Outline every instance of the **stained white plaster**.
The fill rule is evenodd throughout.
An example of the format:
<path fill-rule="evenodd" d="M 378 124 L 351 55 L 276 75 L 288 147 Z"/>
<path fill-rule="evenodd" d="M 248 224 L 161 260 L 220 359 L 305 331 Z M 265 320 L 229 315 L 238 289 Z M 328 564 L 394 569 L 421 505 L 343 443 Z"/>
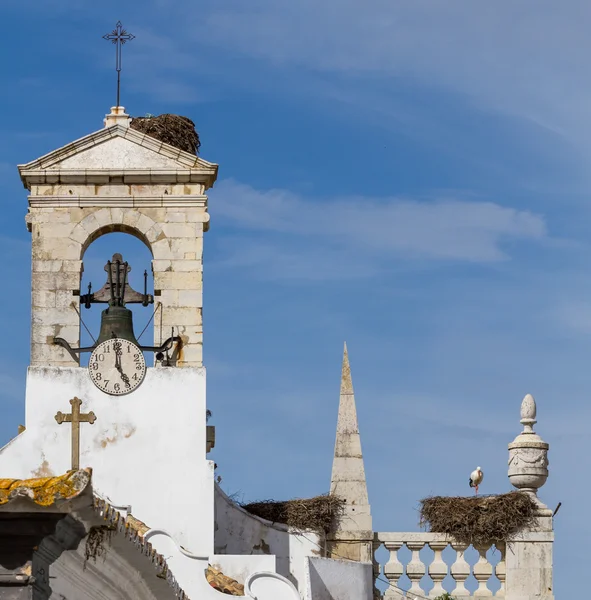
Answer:
<path fill-rule="evenodd" d="M 149 538 L 149 540 L 167 560 L 167 564 L 184 591 L 191 598 L 202 600 L 222 600 L 227 599 L 228 595 L 213 589 L 206 580 L 205 573 L 210 562 L 207 558 L 192 556 L 177 545 L 169 536 L 159 533 Z M 300 596 L 296 588 L 287 580 L 269 570 L 255 570 L 250 572 L 245 581 L 245 595 L 237 598 L 247 598 L 251 600 L 299 600 Z M 263 561 L 249 561 L 249 557 L 244 557 L 246 563 L 253 566 L 265 563 L 271 567 L 271 560 Z"/>
<path fill-rule="evenodd" d="M 215 555 L 210 558 L 210 565 L 219 570 L 225 575 L 235 580 L 243 585 L 250 575 L 257 572 L 276 572 L 276 557 L 273 555 L 267 555 L 255 554 L 253 555 Z"/>
<path fill-rule="evenodd" d="M 320 555 L 325 543 L 323 537 L 314 532 L 299 532 L 280 524 L 275 524 L 250 514 L 235 503 L 216 485 L 215 490 L 215 546 L 216 558 L 222 554 L 267 554 L 276 556 L 277 572 L 286 577 L 300 590 L 303 599 L 305 591 L 306 571 L 306 557 Z"/>
<path fill-rule="evenodd" d="M 370 600 L 373 596 L 373 577 L 372 564 L 341 560 L 313 557 L 309 557 L 307 561 L 307 581 L 306 600 Z"/>
<path fill-rule="evenodd" d="M 197 555 L 208 556 L 213 553 L 213 463 L 206 459 L 206 435 L 205 368 L 149 368 L 144 382 L 134 393 L 121 397 L 112 397 L 102 392 L 93 385 L 84 367 L 30 367 L 27 376 L 25 431 L 0 451 L 0 472 L 5 477 L 23 478 L 65 473 L 71 466 L 71 424 L 58 425 L 54 417 L 57 412 L 70 413 L 69 399 L 77 396 L 83 401 L 81 411 L 86 413 L 92 410 L 97 418 L 94 424 L 80 423 L 80 467 L 93 467 L 93 486 L 100 495 L 116 505 L 131 505 L 131 513 L 151 527 L 167 530 L 178 543 Z"/>

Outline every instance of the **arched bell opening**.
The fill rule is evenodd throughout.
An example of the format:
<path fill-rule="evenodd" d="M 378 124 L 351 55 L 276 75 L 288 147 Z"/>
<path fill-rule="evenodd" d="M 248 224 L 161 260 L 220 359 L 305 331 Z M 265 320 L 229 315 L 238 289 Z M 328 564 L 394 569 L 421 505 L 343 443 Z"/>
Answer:
<path fill-rule="evenodd" d="M 152 255 L 149 245 L 140 235 L 129 232 L 116 232 L 112 230 L 96 235 L 83 252 L 83 269 L 80 289 L 81 347 L 89 347 L 107 340 L 115 330 L 117 335 L 138 345 L 151 346 L 154 335 L 154 326 L 159 304 L 154 302 L 153 276 L 151 270 Z M 87 366 L 89 358 L 89 353 L 81 354 L 80 365 Z M 144 353 L 148 365 L 153 362 L 153 353 Z"/>

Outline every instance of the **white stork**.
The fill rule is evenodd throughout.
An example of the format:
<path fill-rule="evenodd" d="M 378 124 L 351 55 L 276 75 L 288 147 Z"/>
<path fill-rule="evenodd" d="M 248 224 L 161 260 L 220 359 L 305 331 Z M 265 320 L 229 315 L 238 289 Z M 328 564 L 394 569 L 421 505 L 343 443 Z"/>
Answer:
<path fill-rule="evenodd" d="M 470 476 L 469 484 L 471 488 L 475 488 L 475 495 L 479 494 L 478 493 L 478 488 L 481 483 L 483 479 L 483 473 L 480 467 L 481 466 L 477 466 L 476 470 L 473 471 Z"/>

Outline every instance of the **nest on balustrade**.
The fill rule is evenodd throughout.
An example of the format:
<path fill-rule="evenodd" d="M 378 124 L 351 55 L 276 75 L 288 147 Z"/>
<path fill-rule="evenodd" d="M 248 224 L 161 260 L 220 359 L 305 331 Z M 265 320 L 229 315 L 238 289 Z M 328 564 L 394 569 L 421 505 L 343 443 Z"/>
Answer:
<path fill-rule="evenodd" d="M 437 496 L 424 499 L 420 501 L 420 525 L 428 527 L 431 532 L 444 533 L 461 543 L 480 545 L 488 545 L 506 541 L 535 522 L 536 504 L 529 495 L 521 492 L 512 492 L 507 494 L 469 497 L 447 497 Z"/>
<path fill-rule="evenodd" d="M 241 505 L 247 512 L 272 522 L 284 524 L 301 531 L 315 531 L 321 533 L 327 533 L 335 528 L 344 514 L 345 506 L 345 501 L 336 495 L 326 494 L 308 499 L 294 499 L 286 501 L 263 500 Z"/>
<path fill-rule="evenodd" d="M 136 117 L 131 119 L 130 127 L 153 138 L 189 153 L 197 155 L 201 144 L 193 121 L 186 117 L 172 114 L 164 114 L 157 116 Z"/>

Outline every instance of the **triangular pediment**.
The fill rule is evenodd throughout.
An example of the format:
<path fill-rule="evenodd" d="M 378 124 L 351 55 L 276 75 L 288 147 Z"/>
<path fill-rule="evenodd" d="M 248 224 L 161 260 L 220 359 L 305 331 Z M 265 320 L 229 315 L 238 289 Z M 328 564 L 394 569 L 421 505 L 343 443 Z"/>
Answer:
<path fill-rule="evenodd" d="M 101 171 L 109 170 L 126 171 L 181 171 L 185 170 L 198 171 L 211 175 L 213 183 L 217 174 L 217 165 L 123 125 L 117 124 L 97 131 L 24 165 L 18 165 L 23 181 L 32 173 L 44 172 Z"/>

